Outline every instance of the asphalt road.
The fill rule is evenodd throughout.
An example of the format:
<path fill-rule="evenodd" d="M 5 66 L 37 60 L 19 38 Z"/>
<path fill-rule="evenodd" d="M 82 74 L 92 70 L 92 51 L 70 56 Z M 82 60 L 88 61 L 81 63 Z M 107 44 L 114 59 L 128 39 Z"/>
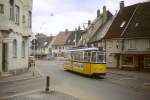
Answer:
<path fill-rule="evenodd" d="M 37 66 L 43 75 L 43 77 L 37 79 L 27 80 L 15 82 L 0 84 L 0 96 L 9 95 L 25 92 L 35 91 L 39 89 L 45 89 L 45 78 L 46 76 L 50 76 L 51 80 L 50 89 L 55 90 L 72 95 L 81 99 L 86 100 L 149 100 L 150 96 L 150 91 L 146 89 L 143 88 L 141 84 L 144 80 L 139 80 L 125 76 L 116 75 L 112 74 L 107 75 L 106 79 L 97 79 L 83 76 L 75 73 L 64 71 L 63 66 L 64 61 L 55 60 L 53 61 L 39 61 L 37 62 Z"/>

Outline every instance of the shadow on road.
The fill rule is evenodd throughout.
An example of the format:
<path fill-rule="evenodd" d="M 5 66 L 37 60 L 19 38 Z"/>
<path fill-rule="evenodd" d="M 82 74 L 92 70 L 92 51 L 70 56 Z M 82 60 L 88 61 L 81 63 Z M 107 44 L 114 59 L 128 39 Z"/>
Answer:
<path fill-rule="evenodd" d="M 95 79 L 100 80 L 98 79 L 102 80 L 106 78 L 103 76 L 92 76 L 94 75 L 90 76 L 92 75 L 87 75 L 80 73 L 79 73 L 72 71 L 64 69 L 66 70 L 63 71 L 69 72 L 69 73 L 77 75 L 82 77 L 91 79 Z"/>

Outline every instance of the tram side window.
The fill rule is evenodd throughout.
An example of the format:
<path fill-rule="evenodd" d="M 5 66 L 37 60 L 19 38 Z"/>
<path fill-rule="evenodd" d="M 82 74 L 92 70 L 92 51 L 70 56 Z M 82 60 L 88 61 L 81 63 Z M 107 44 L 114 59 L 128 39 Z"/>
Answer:
<path fill-rule="evenodd" d="M 86 62 L 90 62 L 91 55 L 90 52 L 85 52 L 84 55 L 84 61 Z"/>
<path fill-rule="evenodd" d="M 76 61 L 80 61 L 80 53 L 79 52 L 75 52 L 74 54 L 73 52 L 73 60 Z"/>
<path fill-rule="evenodd" d="M 84 62 L 83 52 L 78 53 L 80 54 L 79 57 L 80 55 L 79 61 Z"/>
<path fill-rule="evenodd" d="M 96 52 L 92 52 L 92 57 L 91 61 L 94 62 L 96 62 Z"/>

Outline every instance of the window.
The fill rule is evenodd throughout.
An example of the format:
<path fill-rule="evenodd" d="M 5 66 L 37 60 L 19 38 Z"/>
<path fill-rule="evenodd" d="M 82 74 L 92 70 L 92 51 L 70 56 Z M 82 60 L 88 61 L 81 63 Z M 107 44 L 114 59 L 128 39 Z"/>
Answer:
<path fill-rule="evenodd" d="M 133 56 L 125 55 L 122 57 L 122 64 L 125 65 L 133 65 Z"/>
<path fill-rule="evenodd" d="M 4 14 L 4 5 L 2 4 L 0 4 L 0 13 L 3 14 Z"/>
<path fill-rule="evenodd" d="M 22 23 L 25 23 L 25 15 L 23 15 L 22 18 Z"/>
<path fill-rule="evenodd" d="M 32 12 L 30 10 L 28 13 L 28 24 L 29 28 L 32 28 Z"/>
<path fill-rule="evenodd" d="M 15 5 L 15 12 L 16 10 L 15 15 L 15 22 L 18 26 L 19 24 L 20 14 L 20 10 L 19 6 Z"/>
<path fill-rule="evenodd" d="M 129 45 L 129 49 L 135 49 L 135 47 L 134 40 L 130 40 L 128 41 Z"/>
<path fill-rule="evenodd" d="M 91 54 L 90 52 L 85 52 L 84 55 L 84 61 L 86 62 L 90 62 Z"/>
<path fill-rule="evenodd" d="M 22 45 L 22 56 L 24 59 L 25 55 L 25 42 L 23 40 Z"/>
<path fill-rule="evenodd" d="M 150 48 L 150 39 L 148 40 L 147 41 L 147 47 Z"/>
<path fill-rule="evenodd" d="M 120 26 L 120 28 L 126 27 L 125 26 L 126 21 L 123 21 Z"/>
<path fill-rule="evenodd" d="M 91 62 L 96 62 L 96 52 L 92 52 L 92 57 Z"/>
<path fill-rule="evenodd" d="M 14 20 L 14 6 L 12 5 L 10 5 L 10 20 Z"/>
<path fill-rule="evenodd" d="M 97 56 L 96 61 L 98 63 L 105 63 L 106 62 L 105 59 L 105 53 L 103 52 L 97 52 Z"/>
<path fill-rule="evenodd" d="M 110 40 L 109 43 L 109 48 L 112 48 L 113 46 L 113 40 Z"/>
<path fill-rule="evenodd" d="M 150 56 L 145 56 L 144 59 L 144 67 L 146 67 L 150 68 Z"/>
<path fill-rule="evenodd" d="M 17 40 L 15 40 L 17 39 L 13 40 L 13 57 L 17 57 Z"/>

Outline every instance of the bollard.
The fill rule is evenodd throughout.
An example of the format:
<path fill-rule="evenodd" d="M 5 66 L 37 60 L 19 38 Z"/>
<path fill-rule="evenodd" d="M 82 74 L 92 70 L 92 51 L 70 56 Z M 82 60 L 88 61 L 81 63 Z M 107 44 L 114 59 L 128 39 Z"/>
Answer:
<path fill-rule="evenodd" d="M 50 77 L 48 75 L 46 78 L 46 87 L 45 91 L 48 92 L 49 92 L 50 81 Z"/>

